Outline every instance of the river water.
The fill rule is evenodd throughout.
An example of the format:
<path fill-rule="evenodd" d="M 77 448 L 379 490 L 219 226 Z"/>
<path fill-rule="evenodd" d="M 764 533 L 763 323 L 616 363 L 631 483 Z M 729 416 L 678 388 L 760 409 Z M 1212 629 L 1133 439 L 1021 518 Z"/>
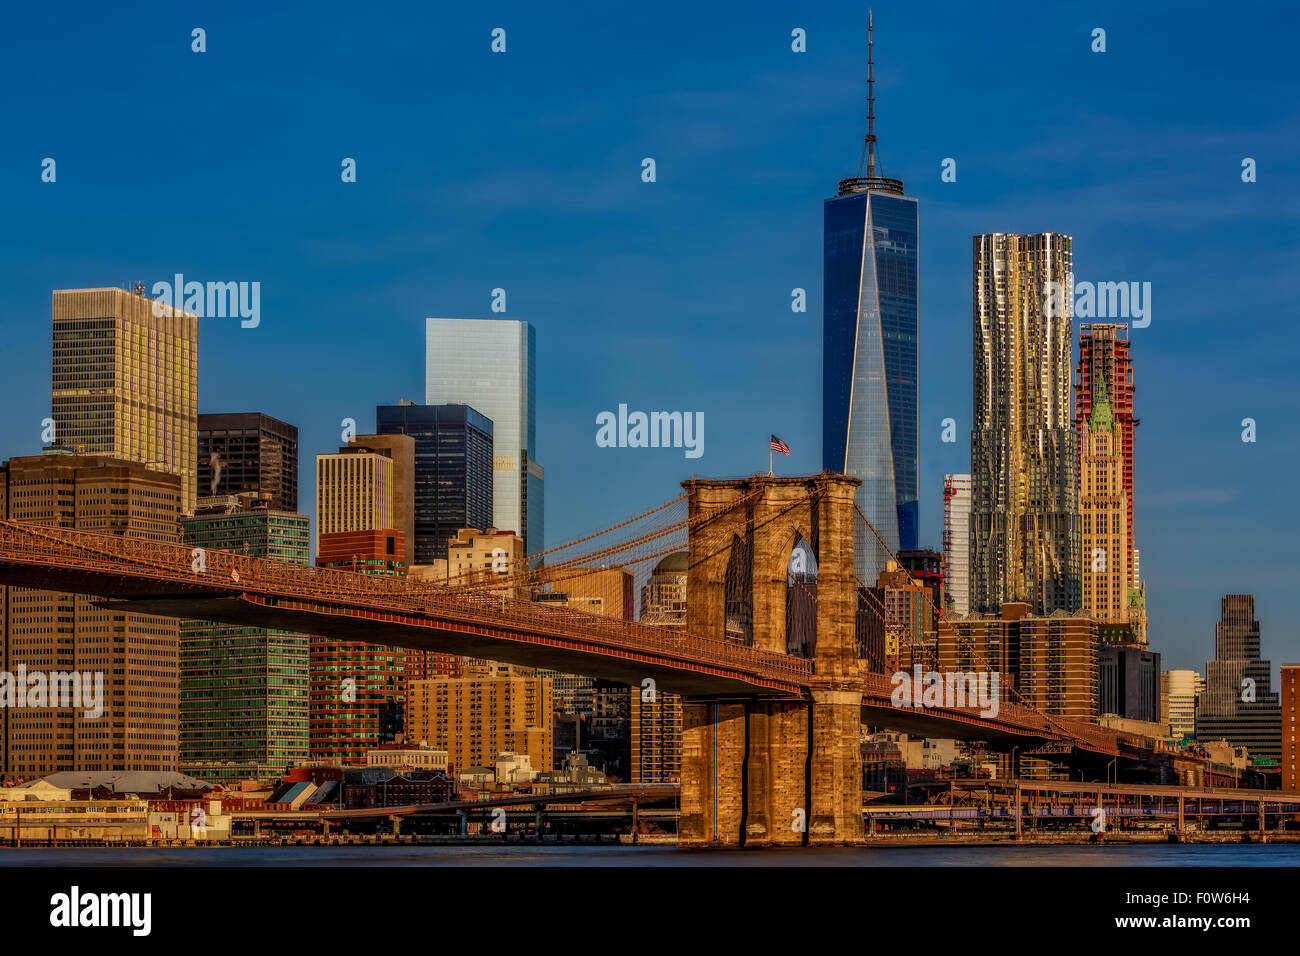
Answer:
<path fill-rule="evenodd" d="M 756 866 L 836 866 L 861 867 L 932 866 L 948 867 L 991 866 L 1092 866 L 1115 867 L 1152 866 L 1300 867 L 1300 844 L 1164 844 L 1135 845 L 1102 845 L 890 846 L 862 848 L 735 850 L 684 850 L 669 846 L 404 846 L 149 848 L 0 848 L 0 866 L 158 866 L 181 865 L 234 866 L 540 866 L 593 867 Z"/>

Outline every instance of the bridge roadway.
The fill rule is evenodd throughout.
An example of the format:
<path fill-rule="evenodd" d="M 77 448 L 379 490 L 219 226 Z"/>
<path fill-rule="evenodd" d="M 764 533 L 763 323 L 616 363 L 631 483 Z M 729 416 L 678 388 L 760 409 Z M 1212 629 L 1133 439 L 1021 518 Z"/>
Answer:
<path fill-rule="evenodd" d="M 1221 808 L 1255 807 L 1262 801 L 1273 812 L 1300 814 L 1300 794 L 1247 788 L 1222 788 L 1144 784 L 1120 784 L 1092 782 L 1034 780 L 1022 778 L 1010 780 L 955 779 L 951 781 L 951 791 L 942 791 L 936 795 L 937 801 L 949 796 L 952 806 L 990 805 L 1013 802 L 1018 794 L 1024 800 L 1065 805 L 1094 805 L 1099 796 L 1109 812 L 1111 805 L 1154 803 L 1182 800 L 1189 805 L 1213 805 L 1216 813 Z M 877 814 L 908 813 L 924 808 L 869 804 L 870 812 Z M 931 802 L 925 808 L 937 806 Z"/>
<path fill-rule="evenodd" d="M 242 810 L 232 805 L 230 812 L 233 818 L 296 821 L 368 819 L 397 816 L 415 816 L 462 811 L 484 811 L 496 808 L 580 808 L 588 804 L 633 803 L 654 803 L 678 799 L 680 787 L 675 784 L 625 784 L 596 789 L 540 794 L 515 794 L 482 799 L 453 801 L 437 804 L 409 804 L 396 806 L 322 810 L 285 809 L 267 808 L 256 810 Z"/>
<path fill-rule="evenodd" d="M 1032 819 L 1093 819 L 1099 799 L 1107 817 L 1158 819 L 1246 817 L 1262 818 L 1300 817 L 1300 795 L 1258 790 L 1043 781 L 1023 780 L 1015 781 L 953 780 L 952 803 L 891 805 L 865 800 L 863 814 L 872 821 L 927 821 L 931 822 Z M 259 824 L 332 823 L 398 818 L 436 817 L 464 812 L 486 812 L 496 808 L 545 812 L 548 819 L 624 818 L 625 811 L 596 811 L 595 806 L 617 804 L 637 807 L 641 819 L 670 822 L 676 819 L 676 809 L 647 813 L 643 807 L 678 800 L 680 788 L 675 784 L 647 784 L 548 794 L 522 794 L 477 800 L 340 810 L 231 810 L 232 820 Z"/>
<path fill-rule="evenodd" d="M 477 800 L 454 801 L 440 804 L 424 804 L 377 808 L 361 808 L 325 811 L 320 813 L 320 818 L 332 821 L 397 816 L 411 816 L 462 811 L 480 811 L 501 808 L 505 809 L 522 807 L 537 810 L 549 807 L 571 807 L 575 805 L 598 803 L 645 803 L 678 799 L 680 787 L 676 784 L 617 785 L 609 788 L 546 794 L 523 794 Z"/>
<path fill-rule="evenodd" d="M 1106 820 L 1127 819 L 1130 826 L 1148 826 L 1135 821 L 1166 821 L 1182 832 L 1188 819 L 1214 822 L 1235 818 L 1264 834 L 1271 820 L 1276 828 L 1282 828 L 1288 820 L 1300 819 L 1300 795 L 1268 790 L 1093 783 L 1020 779 L 1004 781 L 955 780 L 950 791 L 938 793 L 935 802 L 922 805 L 890 805 L 868 802 L 865 808 L 869 834 L 875 835 L 879 824 L 918 822 L 955 826 L 996 821 L 1013 823 L 1018 835 L 1025 821 L 1035 828 L 1065 821 L 1096 822 L 1100 807 Z"/>
<path fill-rule="evenodd" d="M 100 606 L 122 611 L 272 628 L 332 638 L 451 653 L 590 676 L 639 686 L 649 677 L 660 690 L 700 699 L 807 698 L 822 684 L 808 659 L 755 649 L 740 643 L 605 617 L 480 590 L 468 591 L 392 577 L 310 567 L 212 550 L 204 552 L 201 569 L 189 547 L 173 543 L 0 521 L 0 584 L 101 596 Z M 1053 716 L 1005 701 L 995 716 L 983 717 L 977 707 L 898 708 L 892 704 L 889 676 L 864 672 L 851 682 L 863 691 L 863 722 L 918 735 L 989 741 L 993 747 L 1056 745 L 1107 755 L 1142 759 L 1152 748 L 1144 738 Z"/>

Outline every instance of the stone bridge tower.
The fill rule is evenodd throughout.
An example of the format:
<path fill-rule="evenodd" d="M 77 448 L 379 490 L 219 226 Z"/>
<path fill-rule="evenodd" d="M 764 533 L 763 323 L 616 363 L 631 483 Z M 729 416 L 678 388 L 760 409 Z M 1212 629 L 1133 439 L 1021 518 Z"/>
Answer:
<path fill-rule="evenodd" d="M 686 623 L 691 634 L 743 642 L 763 650 L 811 657 L 815 675 L 803 697 L 786 699 L 688 698 L 683 702 L 683 748 L 679 842 L 681 846 L 818 845 L 857 843 L 863 838 L 860 667 L 856 642 L 857 587 L 854 571 L 854 494 L 859 479 L 824 473 L 811 478 L 760 476 L 738 480 L 692 480 L 684 482 L 692 517 L 735 505 L 692 532 L 689 549 Z"/>

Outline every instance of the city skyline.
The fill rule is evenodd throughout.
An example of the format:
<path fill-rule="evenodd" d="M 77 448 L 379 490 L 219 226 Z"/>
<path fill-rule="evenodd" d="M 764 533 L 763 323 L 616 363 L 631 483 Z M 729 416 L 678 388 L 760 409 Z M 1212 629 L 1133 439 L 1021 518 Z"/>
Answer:
<path fill-rule="evenodd" d="M 17 250 L 7 260 L 2 305 L 10 315 L 32 315 L 32 330 L 18 329 L 0 372 L 13 382 L 11 414 L 0 428 L 8 456 L 39 452 L 39 422 L 47 413 L 39 393 L 48 393 L 47 371 L 34 356 L 48 354 L 48 327 L 33 319 L 44 314 L 50 289 L 149 280 L 181 270 L 204 278 L 260 280 L 264 286 L 264 317 L 258 329 L 241 329 L 238 322 L 201 319 L 200 412 L 260 409 L 302 428 L 301 454 L 327 452 L 338 446 L 338 420 L 349 415 L 365 423 L 371 406 L 420 393 L 419 324 L 426 314 L 490 315 L 490 290 L 504 286 L 512 297 L 505 318 L 525 319 L 539 329 L 539 430 L 552 488 L 548 539 L 565 540 L 622 515 L 622 500 L 669 499 L 685 474 L 679 456 L 597 449 L 593 443 L 595 413 L 626 396 L 634 407 L 701 407 L 710 421 L 708 453 L 695 468 L 706 474 L 743 473 L 761 468 L 767 431 L 776 431 L 789 441 L 794 455 L 784 465 L 790 472 L 815 470 L 817 460 L 816 335 L 813 319 L 820 312 L 816 247 L 817 213 L 828 176 L 833 180 L 857 159 L 843 148 L 861 137 L 863 31 L 844 29 L 862 19 L 859 11 L 844 9 L 820 23 L 799 13 L 811 39 L 807 62 L 788 52 L 788 26 L 769 14 L 740 29 L 746 41 L 771 34 L 764 54 L 742 44 L 718 65 L 693 79 L 701 89 L 724 93 L 730 88 L 720 71 L 746 61 L 750 70 L 735 86 L 754 82 L 756 63 L 765 57 L 781 78 L 821 84 L 827 95 L 815 111 L 827 130 L 810 163 L 806 146 L 797 165 L 792 157 L 764 157 L 751 174 L 757 179 L 775 177 L 781 188 L 767 193 L 758 207 L 765 222 L 795 212 L 798 231 L 777 243 L 757 241 L 746 235 L 755 221 L 725 204 L 708 208 L 727 211 L 714 227 L 736 232 L 733 248 L 761 254 L 762 273 L 781 278 L 738 298 L 731 283 L 698 284 L 699 270 L 686 269 L 681 289 L 664 291 L 660 282 L 636 279 L 640 273 L 618 264 L 630 251 L 639 259 L 663 255 L 654 271 L 675 274 L 687 256 L 701 252 L 688 241 L 683 249 L 661 254 L 653 243 L 604 255 L 570 231 L 566 245 L 568 266 L 560 271 L 565 300 L 538 301 L 536 277 L 512 280 L 511 274 L 529 276 L 528 266 L 506 265 L 527 249 L 542 249 L 532 230 L 546 221 L 529 219 L 549 203 L 511 189 L 492 192 L 480 177 L 476 194 L 485 206 L 469 216 L 462 207 L 458 223 L 484 263 L 503 262 L 499 267 L 441 267 L 434 278 L 416 280 L 410 257 L 401 252 L 386 263 L 368 252 L 360 259 L 373 276 L 351 285 L 334 277 L 325 284 L 339 300 L 330 304 L 308 287 L 336 264 L 341 238 L 334 238 L 334 252 L 285 270 L 266 251 L 234 252 L 244 227 L 220 229 L 214 237 L 183 239 L 180 265 L 174 264 L 176 237 L 158 244 L 130 228 L 120 259 L 104 245 L 66 236 L 42 240 L 46 225 L 58 227 L 72 212 L 64 203 L 87 203 L 91 223 L 110 207 L 89 201 L 84 170 L 91 165 L 89 154 L 70 163 L 61 157 L 57 183 L 39 184 L 35 162 L 6 145 L 4 155 L 21 176 L 22 163 L 33 163 L 32 186 L 17 196 L 15 214 L 31 219 L 40 252 Z M 1282 601 L 1295 570 L 1287 564 L 1282 528 L 1268 518 L 1268 502 L 1281 499 L 1282 486 L 1273 484 L 1293 466 L 1284 430 L 1295 427 L 1288 419 L 1266 414 L 1276 408 L 1283 372 L 1297 347 L 1289 333 L 1263 347 L 1258 337 L 1276 326 L 1238 322 L 1233 342 L 1217 341 L 1213 350 L 1195 341 L 1210 321 L 1222 322 L 1222 309 L 1198 303 L 1219 301 L 1193 276 L 1209 272 L 1204 261 L 1168 239 L 1182 230 L 1169 230 L 1164 248 L 1185 256 L 1174 270 L 1139 248 L 1160 233 L 1158 221 L 1148 222 L 1129 237 L 1123 228 L 1083 215 L 1076 207 L 1109 186 L 1127 186 L 1133 202 L 1139 178 L 1126 164 L 1127 151 L 1102 138 L 1102 157 L 1091 156 L 1090 177 L 1054 174 L 1048 183 L 1034 166 L 1060 161 L 1059 149 L 1068 139 L 1110 127 L 1085 124 L 1065 138 L 1046 135 L 1038 126 L 1013 145 L 1011 165 L 997 176 L 988 172 L 989 163 L 1006 160 L 1006 153 L 986 143 L 972 153 L 966 127 L 948 150 L 918 127 L 908 113 L 924 113 L 942 82 L 919 77 L 912 66 L 922 48 L 937 61 L 952 39 L 941 29 L 925 29 L 901 11 L 876 12 L 876 26 L 889 60 L 879 63 L 878 82 L 883 88 L 881 121 L 889 130 L 889 171 L 906 179 L 927 210 L 927 243 L 940 247 L 930 264 L 922 248 L 920 429 L 922 546 L 938 546 L 942 474 L 967 472 L 970 449 L 961 441 L 949 446 L 939 440 L 942 418 L 956 418 L 960 435 L 969 421 L 969 387 L 961 367 L 969 362 L 963 331 L 970 295 L 960 261 L 953 267 L 951 247 L 963 247 L 972 234 L 992 229 L 1054 229 L 1073 235 L 1077 272 L 1085 278 L 1154 279 L 1160 300 L 1151 328 L 1132 332 L 1135 359 L 1142 365 L 1142 442 L 1137 454 L 1137 510 L 1141 511 L 1142 572 L 1152 584 L 1150 642 L 1166 655 L 1167 666 L 1195 666 L 1207 658 L 1215 594 L 1239 591 L 1256 592 L 1262 622 L 1284 621 Z M 1241 144 L 1221 141 L 1212 161 L 1203 155 L 1191 161 L 1166 138 L 1161 147 L 1183 164 L 1174 189 L 1158 181 L 1147 211 L 1159 202 L 1178 210 L 1191 177 L 1203 186 L 1213 184 L 1220 217 L 1227 217 L 1233 249 L 1216 244 L 1215 256 L 1244 257 L 1255 241 L 1230 231 L 1235 223 L 1281 216 L 1290 199 L 1267 184 L 1285 176 L 1283 164 L 1296 162 L 1293 148 L 1273 136 L 1274 154 L 1268 162 L 1270 131 L 1282 125 L 1266 105 L 1281 103 L 1291 81 L 1280 76 L 1264 103 L 1232 100 L 1230 114 L 1254 122 Z M 603 151 L 589 168 L 602 170 L 594 206 L 636 210 L 636 222 L 658 210 L 657 236 L 684 213 L 683 202 L 697 205 L 706 194 L 696 192 L 716 161 L 735 159 L 737 144 L 688 159 L 689 174 L 651 142 L 619 158 Z M 1265 315 L 1283 277 L 1284 250 L 1261 245 L 1249 268 L 1215 269 L 1215 274 L 1232 275 L 1231 286 L 1217 293 L 1232 300 L 1236 316 Z M 1086 26 L 1062 23 L 1045 14 L 1033 14 L 1020 30 L 1060 30 L 1062 51 L 1074 44 L 1081 51 L 1070 65 L 1093 82 L 1114 83 L 1097 72 L 1109 56 L 1137 69 L 1114 38 L 1133 28 L 1134 20 L 1117 10 L 1097 14 L 1111 30 L 1112 52 L 1088 60 Z M 402 219 L 365 217 L 346 191 L 335 197 L 323 190 L 349 188 L 337 182 L 337 159 L 353 153 L 332 143 L 320 145 L 320 188 L 288 193 L 293 202 L 348 204 L 340 232 L 357 225 L 379 230 Z M 757 316 L 752 339 L 738 348 L 744 368 L 717 374 L 716 347 L 735 336 L 742 311 Z M 532 173 L 547 183 L 564 184 L 561 171 L 571 154 L 552 126 L 537 146 L 553 163 Z M 482 238 L 502 239 L 500 227 L 490 225 L 512 215 L 523 215 L 526 236 L 507 244 L 505 260 L 482 254 Z M 377 282 L 395 278 L 395 288 L 383 291 L 383 312 L 402 317 L 388 325 L 357 319 L 363 300 Z M 261 362 L 277 365 L 271 354 L 302 338 L 302 374 L 261 374 Z M 1275 661 L 1300 658 L 1296 636 L 1275 626 L 1268 631 L 1269 654 Z M 458 230 L 444 225 L 426 194 L 420 205 L 428 219 L 419 226 L 440 243 L 450 243 Z M 402 183 L 372 158 L 360 157 L 359 190 L 369 181 Z M 628 344 L 664 343 L 666 357 L 653 376 L 638 370 L 646 351 Z M 1259 154 L 1261 182 L 1247 185 L 1238 178 L 1240 156 Z M 643 155 L 659 156 L 659 183 L 640 184 L 637 165 Z M 1227 44 L 1229 61 L 1257 79 L 1266 68 Z M 314 387 L 321 361 L 337 363 L 340 381 L 327 388 Z M 958 160 L 958 183 L 944 184 L 939 180 L 939 159 L 955 154 Z M 147 198 L 178 187 L 174 172 L 162 170 L 157 182 L 142 189 Z M 808 290 L 808 314 L 789 313 L 789 290 L 798 285 Z M 130 164 L 109 156 L 106 166 L 130 185 L 141 180 Z M 639 294 L 622 303 L 601 277 L 616 275 Z M 1240 442 L 1241 418 L 1254 417 L 1261 423 L 1258 444 Z M 779 103 L 787 120 L 809 107 L 784 92 Z M 590 334 L 592 328 L 608 328 L 614 320 L 624 331 L 608 342 Z M 1189 401 L 1184 383 L 1199 374 L 1208 386 Z M 666 207 L 633 190 L 667 187 Z M 40 155 L 77 157 L 74 146 L 55 143 Z M 791 364 L 798 372 L 793 389 L 766 389 L 765 380 L 789 381 Z M 1193 16 L 1178 26 L 1190 36 L 1205 23 Z M 626 126 L 618 128 L 629 148 L 641 142 Z M 257 223 L 246 202 L 235 202 L 234 211 Z M 1025 204 L 1037 189 L 1042 203 L 1029 215 Z M 1183 79 L 1177 55 L 1171 55 L 1167 71 Z M 218 196 L 223 188 L 208 182 L 209 166 L 200 186 Z M 964 183 L 980 182 L 973 209 Z M 542 114 L 553 123 L 563 123 L 563 109 Z M 672 347 L 678 339 L 700 343 L 687 351 Z M 235 177 L 241 188 L 258 177 L 244 173 Z M 456 183 L 474 184 L 474 177 L 462 169 Z M 627 190 L 617 185 L 625 175 L 619 164 L 629 163 Z M 589 124 L 569 116 L 571 126 L 587 132 Z M 562 258 L 549 251 L 544 258 L 552 269 Z M 562 224 L 571 228 L 587 218 L 580 213 Z M 1026 190 L 1013 186 L 1016 175 L 1028 177 Z M 1194 459 L 1199 463 L 1195 472 L 1176 465 Z M 960 14 L 954 14 L 951 32 L 960 32 Z M 394 154 L 414 173 L 404 150 Z M 708 115 L 707 97 L 702 113 L 690 113 L 697 121 Z M 593 257 L 579 268 L 574 256 Z M 941 357 L 945 349 L 955 354 L 953 363 Z M 1224 395 L 1224 382 L 1232 385 L 1235 394 Z M 994 54 L 1000 38 L 989 37 Z M 1177 120 L 1191 124 L 1191 111 Z M 415 225 L 406 220 L 396 234 Z M 748 111 L 736 122 L 750 123 Z M 716 268 L 727 260 L 708 259 Z M 1025 160 L 1037 150 L 1037 163 Z M 1277 208 L 1267 210 L 1269 195 Z M 302 500 L 313 500 L 308 488 Z M 318 328 L 320 341 L 310 341 Z"/>
<path fill-rule="evenodd" d="M 1276 906 L 1228 872 L 1300 863 L 1295 715 L 1300 633 L 1288 623 L 1297 576 L 1290 476 L 1300 472 L 1300 328 L 1287 320 L 1300 241 L 1300 78 L 1286 45 L 1300 7 L 1229 16 L 1208 3 L 1012 5 L 801 6 L 767 0 L 736 9 L 396 5 L 174 9 L 145 0 L 124 10 L 15 10 L 0 74 L 15 89 L 0 176 L 0 315 L 7 316 L 0 457 L 0 844 L 25 873 L 17 922 L 107 928 L 186 938 L 168 865 L 338 868 L 363 866 L 766 867 L 784 853 L 796 865 L 1041 870 L 1028 894 L 972 871 L 958 898 L 1018 900 L 1020 922 L 1049 921 L 1081 861 L 1114 872 L 1086 927 L 1246 928 L 1277 919 Z M 111 867 L 161 861 L 156 892 L 90 887 L 80 871 L 91 854 Z M 382 892 L 341 882 L 334 895 L 358 913 L 383 911 Z M 1228 882 L 1202 893 L 1163 891 L 1189 865 Z M 78 867 L 58 893 L 39 884 L 59 867 Z"/>

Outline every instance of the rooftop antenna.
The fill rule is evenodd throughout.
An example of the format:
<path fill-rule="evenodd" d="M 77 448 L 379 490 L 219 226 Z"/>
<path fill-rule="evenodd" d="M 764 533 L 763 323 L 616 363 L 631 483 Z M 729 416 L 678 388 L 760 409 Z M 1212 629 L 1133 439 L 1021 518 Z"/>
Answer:
<path fill-rule="evenodd" d="M 859 192 L 882 192 L 902 196 L 904 192 L 904 186 L 901 180 L 885 178 L 877 172 L 878 141 L 874 128 L 874 28 L 872 10 L 868 10 L 868 95 L 867 132 L 864 139 L 863 154 L 855 177 L 840 180 L 838 195 L 842 196 Z M 862 176 L 864 164 L 866 168 L 866 174 Z M 882 173 L 884 164 L 880 164 Z"/>
<path fill-rule="evenodd" d="M 873 30 L 872 13 L 869 8 L 868 35 L 868 47 L 869 51 L 868 68 L 868 129 L 865 140 L 868 154 L 867 165 L 867 178 L 875 178 L 875 151 L 876 137 L 874 133 L 874 86 L 873 63 Z"/>

